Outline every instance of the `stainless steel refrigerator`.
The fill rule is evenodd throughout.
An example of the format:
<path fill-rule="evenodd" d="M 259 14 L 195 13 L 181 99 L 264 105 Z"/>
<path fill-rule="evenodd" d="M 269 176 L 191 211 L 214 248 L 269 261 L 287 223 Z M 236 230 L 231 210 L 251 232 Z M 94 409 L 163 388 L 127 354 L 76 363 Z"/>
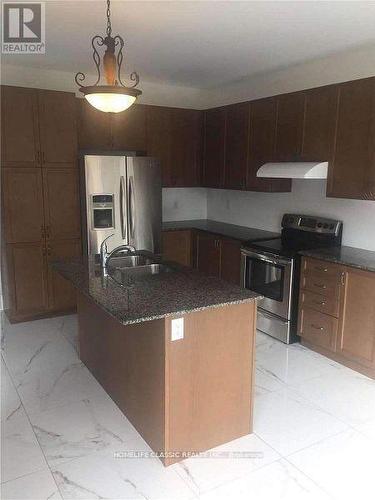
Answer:
<path fill-rule="evenodd" d="M 99 254 L 102 241 L 108 236 L 113 235 L 107 242 L 109 252 L 117 246 L 124 244 L 132 245 L 138 250 L 146 250 L 156 254 L 161 253 L 162 196 L 160 164 L 156 159 L 148 157 L 109 155 L 84 155 L 84 163 L 86 198 L 87 232 L 87 249 L 89 255 Z"/>

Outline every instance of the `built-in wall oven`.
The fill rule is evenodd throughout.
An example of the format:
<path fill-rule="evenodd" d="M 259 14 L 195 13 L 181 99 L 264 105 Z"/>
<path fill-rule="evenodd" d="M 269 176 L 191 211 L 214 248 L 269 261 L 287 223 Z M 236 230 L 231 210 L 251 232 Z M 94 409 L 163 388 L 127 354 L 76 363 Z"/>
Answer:
<path fill-rule="evenodd" d="M 286 343 L 291 343 L 298 340 L 297 329 L 300 270 L 300 250 L 340 245 L 342 237 L 342 222 L 325 218 L 294 214 L 284 214 L 282 221 L 282 230 L 280 238 L 255 242 L 249 242 L 241 249 L 242 269 L 242 286 L 258 293 L 264 297 L 259 303 L 258 309 L 257 328 L 262 331 Z"/>

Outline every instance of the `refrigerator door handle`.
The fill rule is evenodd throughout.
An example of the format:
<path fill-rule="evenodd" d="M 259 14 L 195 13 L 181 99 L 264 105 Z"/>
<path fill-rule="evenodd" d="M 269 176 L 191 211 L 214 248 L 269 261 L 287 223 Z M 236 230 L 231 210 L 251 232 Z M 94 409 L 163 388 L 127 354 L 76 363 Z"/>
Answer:
<path fill-rule="evenodd" d="M 120 176 L 120 216 L 121 222 L 120 220 L 122 240 L 125 240 L 126 244 L 128 244 L 128 235 L 127 226 L 125 218 L 125 196 L 126 192 L 125 187 L 125 180 L 124 176 Z"/>
<path fill-rule="evenodd" d="M 129 232 L 131 240 L 134 240 L 135 219 L 134 206 L 134 177 L 130 175 L 129 180 L 129 191 L 128 195 L 129 199 L 129 207 L 128 211 L 129 219 Z"/>

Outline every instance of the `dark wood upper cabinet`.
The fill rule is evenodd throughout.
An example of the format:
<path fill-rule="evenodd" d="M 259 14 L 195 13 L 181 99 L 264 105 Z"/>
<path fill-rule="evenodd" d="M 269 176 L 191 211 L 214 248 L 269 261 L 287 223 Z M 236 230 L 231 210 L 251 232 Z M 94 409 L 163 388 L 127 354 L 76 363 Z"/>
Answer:
<path fill-rule="evenodd" d="M 67 168 L 48 168 L 43 170 L 43 180 L 44 202 L 46 233 L 47 237 L 51 239 L 81 238 L 80 219 L 79 186 L 78 171 Z"/>
<path fill-rule="evenodd" d="M 303 131 L 305 92 L 297 92 L 294 93 L 277 96 L 277 111 L 276 128 L 275 149 L 274 156 L 276 161 L 296 161 L 301 159 Z"/>
<path fill-rule="evenodd" d="M 249 125 L 249 103 L 241 103 L 226 107 L 226 128 L 225 151 L 225 187 L 231 189 L 245 189 L 246 185 L 246 176 L 248 153 Z"/>
<path fill-rule="evenodd" d="M 172 108 L 170 112 L 171 145 L 170 158 L 170 174 L 169 185 L 176 187 L 189 187 L 198 186 L 201 178 L 202 154 L 202 119 L 203 113 L 197 110 Z"/>
<path fill-rule="evenodd" d="M 40 166 L 40 150 L 39 131 L 37 91 L 33 89 L 5 86 L 1 86 L 1 93 L 2 138 L 2 167 L 35 167 Z"/>
<path fill-rule="evenodd" d="M 275 142 L 277 109 L 277 103 L 276 98 L 273 97 L 254 101 L 250 103 L 250 119 L 249 142 L 247 181 L 247 186 L 248 190 L 269 192 L 274 191 L 291 191 L 291 181 L 287 179 L 263 179 L 257 177 L 257 172 L 263 164 L 276 160 L 275 155 Z"/>
<path fill-rule="evenodd" d="M 42 158 L 42 166 L 77 167 L 77 137 L 76 106 L 74 94 L 70 93 L 43 90 L 38 92 L 39 116 L 41 146 Z"/>
<path fill-rule="evenodd" d="M 219 277 L 220 275 L 220 238 L 215 235 L 209 233 L 199 232 L 197 234 L 196 248 L 197 250 L 197 268 L 201 271 L 208 275 Z"/>
<path fill-rule="evenodd" d="M 40 168 L 4 168 L 2 172 L 2 187 L 3 209 L 2 215 L 4 232 L 5 239 L 7 243 L 15 243 L 38 242 L 43 239 L 44 231 L 43 202 L 42 177 Z"/>
<path fill-rule="evenodd" d="M 349 82 L 339 85 L 339 93 L 336 138 L 334 158 L 329 170 L 327 196 L 360 199 L 375 199 L 375 78 L 366 79 Z"/>
<path fill-rule="evenodd" d="M 77 98 L 76 103 L 78 118 L 78 142 L 80 150 L 94 150 L 98 151 L 103 150 L 110 150 L 112 146 L 111 117 L 111 113 L 107 113 L 97 110 L 84 99 Z"/>
<path fill-rule="evenodd" d="M 143 105 L 135 104 L 126 111 L 112 114 L 112 148 L 115 150 L 121 150 L 145 152 L 146 150 L 146 107 Z"/>
<path fill-rule="evenodd" d="M 302 157 L 303 161 L 331 161 L 333 156 L 336 126 L 337 111 L 339 87 L 335 85 L 309 90 L 305 92 L 305 111 L 303 132 Z"/>
<path fill-rule="evenodd" d="M 162 172 L 162 183 L 163 187 L 170 187 L 171 185 L 171 142 L 171 108 L 155 106 L 147 106 L 146 138 L 147 148 L 147 154 L 158 159 L 160 161 Z"/>
<path fill-rule="evenodd" d="M 225 166 L 225 148 L 226 126 L 226 107 L 209 110 L 205 112 L 204 141 L 204 166 L 203 185 L 207 187 L 219 188 L 224 186 Z"/>

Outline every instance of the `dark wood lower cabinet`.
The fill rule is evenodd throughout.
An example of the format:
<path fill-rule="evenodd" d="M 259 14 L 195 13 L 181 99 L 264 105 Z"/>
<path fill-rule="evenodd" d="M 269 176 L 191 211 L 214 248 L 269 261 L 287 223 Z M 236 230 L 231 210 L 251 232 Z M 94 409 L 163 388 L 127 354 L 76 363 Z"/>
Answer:
<path fill-rule="evenodd" d="M 6 269 L 8 289 L 3 292 L 8 295 L 5 300 L 8 308 L 9 319 L 20 321 L 48 312 L 48 304 L 47 268 L 44 242 L 39 242 L 35 243 L 23 243 L 7 244 L 6 250 L 8 265 Z"/>
<path fill-rule="evenodd" d="M 375 378 L 375 273 L 356 269 L 341 265 L 320 261 L 316 259 L 304 258 L 302 267 L 299 320 L 299 332 L 303 344 L 355 370 Z M 320 289 L 311 291 L 310 282 L 316 282 L 320 283 Z"/>
<path fill-rule="evenodd" d="M 220 276 L 220 240 L 218 236 L 209 233 L 199 232 L 197 234 L 197 268 L 201 271 L 209 275 L 214 276 Z"/>
<path fill-rule="evenodd" d="M 191 230 L 179 230 L 175 231 L 163 231 L 162 238 L 163 256 L 165 260 L 173 261 L 186 266 L 193 266 L 193 234 Z"/>
<path fill-rule="evenodd" d="M 48 263 L 48 280 L 49 302 L 48 306 L 49 310 L 58 312 L 74 310 L 76 306 L 76 291 L 72 284 L 62 277 L 52 269 L 50 263 L 56 260 L 61 260 L 79 257 L 81 254 L 81 240 L 59 240 L 49 242 L 47 249 Z"/>
<path fill-rule="evenodd" d="M 240 285 L 241 256 L 241 242 L 236 240 L 222 238 L 220 242 L 221 246 L 221 256 L 220 277 L 224 280 L 233 284 Z"/>

